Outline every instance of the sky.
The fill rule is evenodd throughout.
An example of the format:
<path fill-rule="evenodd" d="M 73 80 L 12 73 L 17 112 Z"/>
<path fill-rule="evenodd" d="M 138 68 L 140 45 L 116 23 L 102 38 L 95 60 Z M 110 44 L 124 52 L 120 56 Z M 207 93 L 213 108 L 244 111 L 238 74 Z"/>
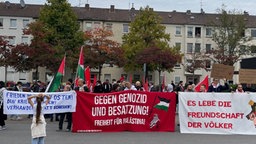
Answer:
<path fill-rule="evenodd" d="M 71 5 L 74 6 L 79 6 L 83 7 L 86 3 L 90 3 L 90 7 L 105 8 L 109 8 L 111 4 L 112 5 L 115 5 L 116 10 L 117 9 L 127 9 L 131 8 L 133 2 L 135 10 L 141 8 L 139 7 L 144 7 L 148 5 L 154 9 L 156 11 L 171 11 L 175 10 L 179 12 L 185 12 L 188 10 L 198 13 L 202 7 L 206 14 L 207 13 L 216 13 L 217 8 L 221 8 L 222 4 L 226 5 L 226 10 L 234 10 L 241 11 L 241 12 L 245 11 L 249 12 L 250 15 L 256 15 L 256 0 L 68 0 Z M 26 4 L 43 4 L 47 1 L 45 0 L 24 0 Z M 21 1 L 19 0 L 9 0 L 9 2 L 14 3 L 18 3 Z M 4 2 L 6 0 L 0 0 L 0 1 Z"/>

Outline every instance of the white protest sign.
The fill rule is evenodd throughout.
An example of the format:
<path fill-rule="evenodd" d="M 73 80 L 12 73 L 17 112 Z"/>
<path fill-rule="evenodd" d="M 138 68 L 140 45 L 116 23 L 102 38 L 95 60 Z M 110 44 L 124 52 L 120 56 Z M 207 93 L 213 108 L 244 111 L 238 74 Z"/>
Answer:
<path fill-rule="evenodd" d="M 32 95 L 36 95 L 40 93 L 26 92 L 9 91 L 5 90 L 3 93 L 4 105 L 4 114 L 30 114 L 34 113 L 32 108 L 28 102 L 27 97 Z M 51 97 L 49 104 L 45 107 L 44 112 L 45 114 L 58 113 L 71 112 L 75 112 L 76 108 L 76 92 L 74 91 L 70 91 L 66 92 L 57 92 L 45 93 L 43 94 L 47 95 Z M 32 101 L 35 102 L 35 98 L 33 98 Z"/>
<path fill-rule="evenodd" d="M 256 116 L 255 118 L 256 110 L 256 93 L 205 93 L 183 92 L 179 92 L 179 111 L 180 129 L 181 133 L 191 133 L 214 134 L 245 134 L 256 135 Z"/>

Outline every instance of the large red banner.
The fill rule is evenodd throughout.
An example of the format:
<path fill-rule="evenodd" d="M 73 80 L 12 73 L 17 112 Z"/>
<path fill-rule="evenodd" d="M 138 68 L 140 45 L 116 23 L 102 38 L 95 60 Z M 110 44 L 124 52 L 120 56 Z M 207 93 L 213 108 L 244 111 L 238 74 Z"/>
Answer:
<path fill-rule="evenodd" d="M 175 131 L 175 120 L 176 98 L 175 93 L 148 92 L 134 91 L 128 90 L 130 91 L 125 91 L 113 93 L 105 93 L 101 94 L 81 92 L 77 92 L 77 104 L 76 111 L 73 115 L 73 132 L 105 132 L 128 131 L 144 132 L 155 131 Z"/>

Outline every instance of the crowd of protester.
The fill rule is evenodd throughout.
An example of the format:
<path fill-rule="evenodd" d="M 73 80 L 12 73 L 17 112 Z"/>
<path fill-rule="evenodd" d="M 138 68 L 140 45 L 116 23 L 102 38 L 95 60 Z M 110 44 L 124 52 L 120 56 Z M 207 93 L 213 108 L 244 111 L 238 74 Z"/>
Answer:
<path fill-rule="evenodd" d="M 83 79 L 79 79 L 77 82 L 77 86 L 75 86 L 72 79 L 69 79 L 67 82 L 63 83 L 58 91 L 67 91 L 74 90 L 87 92 L 98 93 L 108 93 L 129 90 L 133 90 L 155 92 L 175 92 L 177 97 L 176 102 L 178 105 L 178 92 L 194 92 L 195 85 L 193 83 L 189 83 L 185 84 L 181 80 L 176 86 L 173 81 L 164 85 L 156 85 L 152 82 L 149 82 L 146 87 L 145 84 L 139 81 L 135 81 L 133 84 L 123 79 L 119 80 L 112 79 L 112 83 L 107 79 L 103 82 L 97 80 L 94 84 L 92 80 L 90 87 L 86 85 Z M 8 118 L 3 112 L 3 101 L 2 92 L 4 89 L 16 91 L 37 92 L 45 92 L 47 85 L 38 80 L 31 83 L 23 83 L 19 81 L 15 83 L 11 82 L 5 83 L 1 81 L 0 84 L 0 104 L 1 108 L 0 113 L 0 130 L 6 129 L 4 121 Z M 219 79 L 213 79 L 213 82 L 209 86 L 207 91 L 205 84 L 200 85 L 200 92 L 234 92 L 238 93 L 247 92 L 255 92 L 256 90 L 251 84 L 241 85 L 243 84 L 238 84 L 234 86 L 230 86 L 227 81 L 223 79 L 221 84 Z M 55 114 L 55 122 L 59 120 L 58 131 L 62 131 L 64 121 L 69 123 L 67 125 L 66 131 L 71 131 L 71 126 L 72 118 L 71 113 L 64 113 L 60 114 Z M 23 116 L 17 115 L 9 115 L 10 120 L 21 120 Z M 52 122 L 54 119 L 54 114 L 45 115 L 45 118 L 49 118 Z M 32 118 L 32 115 L 28 115 L 28 118 Z"/>

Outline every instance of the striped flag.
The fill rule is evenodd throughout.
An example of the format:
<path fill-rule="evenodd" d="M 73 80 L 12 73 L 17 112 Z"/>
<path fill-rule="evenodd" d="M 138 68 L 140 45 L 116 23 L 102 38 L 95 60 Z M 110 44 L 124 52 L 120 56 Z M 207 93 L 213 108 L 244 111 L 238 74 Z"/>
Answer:
<path fill-rule="evenodd" d="M 79 58 L 77 70 L 75 82 L 75 86 L 79 85 L 78 84 L 78 80 L 80 79 L 84 79 L 83 80 L 85 79 L 84 74 L 84 58 L 83 51 L 83 47 L 81 47 Z"/>
<path fill-rule="evenodd" d="M 171 101 L 165 98 L 161 98 L 163 97 L 158 96 L 158 100 L 159 98 L 160 102 L 154 106 L 156 108 L 161 110 L 168 111 L 169 106 L 170 102 Z"/>
<path fill-rule="evenodd" d="M 65 55 L 61 63 L 57 73 L 56 74 L 52 79 L 48 85 L 45 91 L 46 92 L 56 92 L 59 88 L 61 84 L 62 78 L 64 75 L 65 67 L 65 63 L 66 57 Z"/>

